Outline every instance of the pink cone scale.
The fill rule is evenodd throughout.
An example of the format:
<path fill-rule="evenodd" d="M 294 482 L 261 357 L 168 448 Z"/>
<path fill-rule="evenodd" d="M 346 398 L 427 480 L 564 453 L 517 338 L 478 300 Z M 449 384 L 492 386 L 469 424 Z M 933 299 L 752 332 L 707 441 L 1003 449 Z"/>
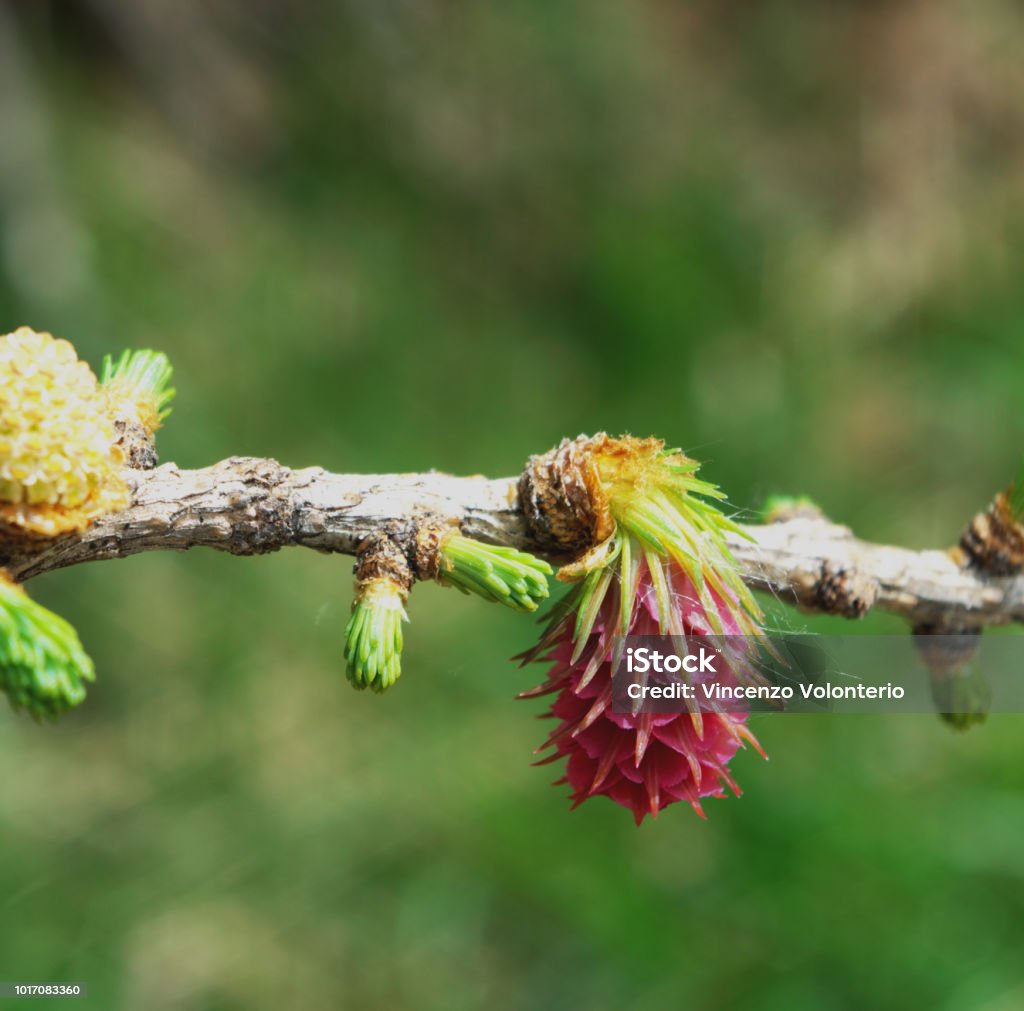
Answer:
<path fill-rule="evenodd" d="M 576 585 L 552 614 L 538 644 L 523 659 L 551 663 L 545 682 L 523 696 L 554 695 L 547 717 L 558 722 L 538 752 L 547 752 L 538 765 L 566 759 L 564 774 L 556 783 L 570 786 L 572 807 L 601 794 L 631 811 L 637 824 L 675 802 L 687 802 L 703 818 L 702 799 L 741 793 L 727 767 L 739 749 L 749 744 L 764 755 L 746 724 L 746 714 L 698 707 L 684 714 L 618 713 L 611 709 L 615 638 L 627 635 L 704 635 L 751 636 L 761 633 L 762 613 L 741 579 L 724 534 L 740 529 L 713 504 L 724 496 L 716 487 L 696 477 L 699 464 L 657 440 L 598 437 L 585 444 L 614 532 L 558 574 Z"/>

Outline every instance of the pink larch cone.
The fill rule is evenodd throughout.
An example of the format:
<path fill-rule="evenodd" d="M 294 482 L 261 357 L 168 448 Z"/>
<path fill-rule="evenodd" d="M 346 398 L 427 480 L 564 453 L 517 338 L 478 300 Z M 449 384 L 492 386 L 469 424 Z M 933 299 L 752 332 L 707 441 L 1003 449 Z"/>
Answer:
<path fill-rule="evenodd" d="M 726 785 L 737 797 L 741 791 L 726 768 L 738 749 L 748 741 L 764 755 L 746 724 L 746 713 L 712 711 L 694 704 L 693 711 L 684 714 L 618 713 L 612 711 L 612 638 L 621 628 L 620 594 L 618 582 L 605 594 L 583 649 L 574 638 L 575 613 L 569 613 L 541 640 L 541 659 L 553 662 L 545 683 L 525 696 L 558 693 L 547 715 L 560 723 L 539 750 L 554 749 L 538 765 L 568 758 L 564 777 L 555 782 L 571 785 L 573 808 L 592 796 L 604 795 L 632 811 L 637 824 L 676 801 L 687 801 L 702 818 L 701 797 L 724 797 Z M 673 561 L 662 566 L 677 624 L 684 635 L 743 635 L 734 610 L 717 592 L 709 594 L 717 609 L 717 623 L 710 619 L 690 577 Z M 655 584 L 647 562 L 640 563 L 634 600 L 630 607 L 628 635 L 658 635 L 663 633 Z"/>

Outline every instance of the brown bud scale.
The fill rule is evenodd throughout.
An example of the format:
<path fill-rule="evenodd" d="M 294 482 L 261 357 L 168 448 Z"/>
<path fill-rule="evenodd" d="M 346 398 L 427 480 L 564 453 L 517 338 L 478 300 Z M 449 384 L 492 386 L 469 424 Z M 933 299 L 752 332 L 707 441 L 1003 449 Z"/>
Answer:
<path fill-rule="evenodd" d="M 396 539 L 384 532 L 368 538 L 359 546 L 355 571 L 357 584 L 362 585 L 378 579 L 388 579 L 399 587 L 405 599 L 415 579 L 406 552 Z"/>

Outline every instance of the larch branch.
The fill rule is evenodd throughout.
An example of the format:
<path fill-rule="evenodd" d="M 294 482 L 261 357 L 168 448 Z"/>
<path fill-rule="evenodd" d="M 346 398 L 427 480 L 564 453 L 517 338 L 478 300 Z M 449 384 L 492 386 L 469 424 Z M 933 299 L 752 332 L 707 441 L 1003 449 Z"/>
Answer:
<path fill-rule="evenodd" d="M 0 542 L 0 562 L 20 582 L 66 566 L 158 550 L 185 550 L 200 546 L 242 555 L 267 553 L 290 545 L 326 551 L 353 555 L 365 537 L 398 524 L 412 524 L 425 515 L 457 522 L 466 536 L 544 554 L 530 536 L 516 496 L 516 478 L 457 477 L 435 472 L 389 475 L 344 475 L 313 467 L 294 471 L 268 459 L 232 458 L 207 468 L 185 471 L 170 463 L 151 471 L 128 471 L 134 499 L 130 508 L 101 518 L 84 532 L 46 541 Z M 860 541 L 850 531 L 819 516 L 798 516 L 776 523 L 743 527 L 750 540 L 734 535 L 730 542 L 748 584 L 808 609 L 858 616 L 873 607 L 899 614 L 916 627 L 925 624 L 965 628 L 1024 621 L 1024 577 L 992 578 L 961 564 L 948 551 L 917 551 Z"/>

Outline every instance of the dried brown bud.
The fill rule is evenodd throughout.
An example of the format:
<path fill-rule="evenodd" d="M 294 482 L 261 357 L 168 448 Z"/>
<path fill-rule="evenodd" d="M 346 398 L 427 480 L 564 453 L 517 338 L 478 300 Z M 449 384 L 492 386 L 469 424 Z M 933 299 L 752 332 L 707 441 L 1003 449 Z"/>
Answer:
<path fill-rule="evenodd" d="M 519 482 L 519 499 L 531 532 L 542 547 L 553 552 L 575 554 L 599 543 L 612 534 L 614 525 L 594 458 L 595 453 L 610 448 L 616 442 L 602 432 L 593 437 L 581 436 L 573 440 L 564 439 L 558 447 L 544 454 L 530 457 Z"/>
<path fill-rule="evenodd" d="M 1024 569 L 1024 527 L 1014 513 L 1006 493 L 999 493 L 987 511 L 977 514 L 961 537 L 960 545 L 974 566 L 990 576 L 1008 576 L 1020 574 Z"/>
<path fill-rule="evenodd" d="M 877 599 L 878 589 L 877 583 L 853 566 L 842 566 L 826 561 L 822 566 L 820 575 L 814 589 L 816 602 L 825 612 L 849 618 L 860 618 L 870 610 Z"/>

